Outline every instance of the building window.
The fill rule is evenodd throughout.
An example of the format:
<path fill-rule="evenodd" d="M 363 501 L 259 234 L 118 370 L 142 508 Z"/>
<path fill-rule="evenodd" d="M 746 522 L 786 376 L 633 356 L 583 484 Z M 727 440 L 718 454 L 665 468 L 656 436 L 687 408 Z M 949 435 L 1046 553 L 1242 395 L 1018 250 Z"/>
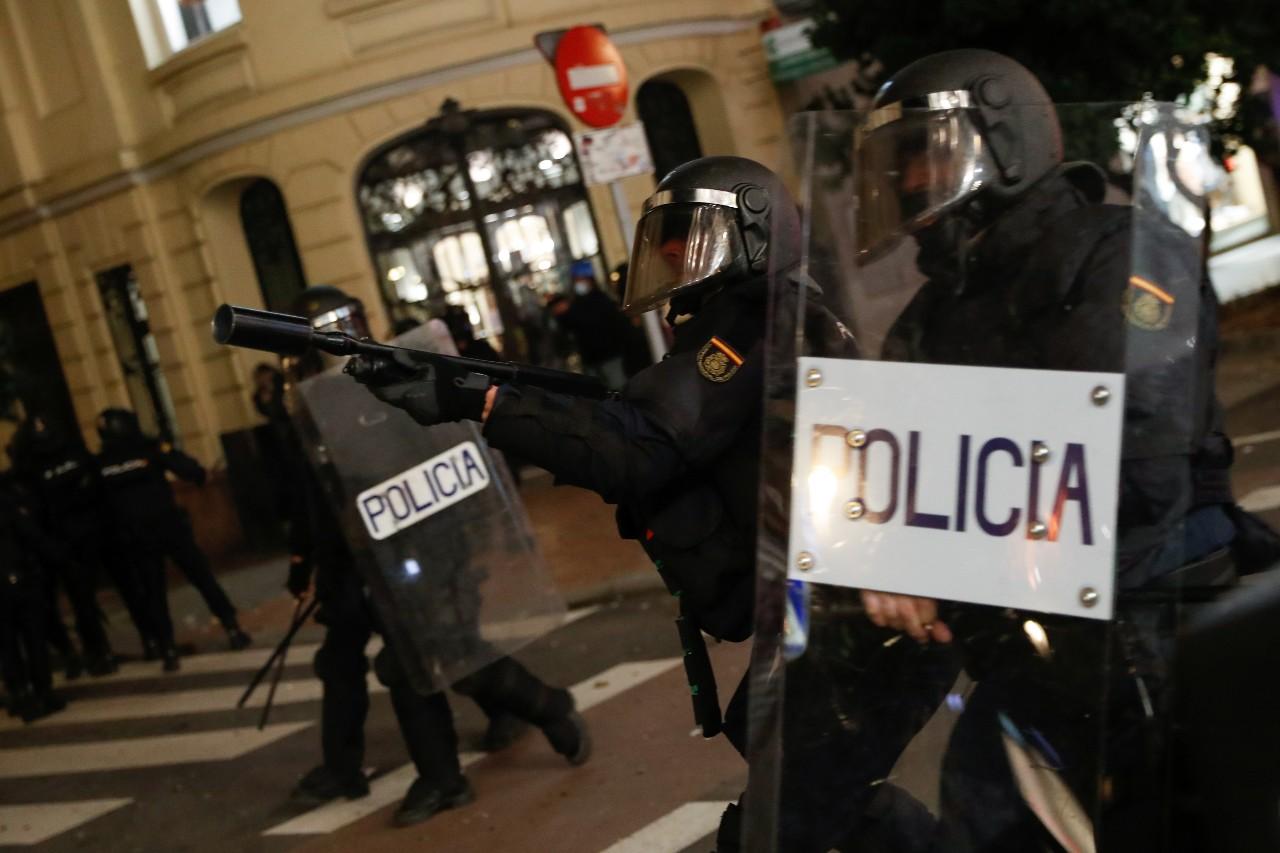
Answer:
<path fill-rule="evenodd" d="M 149 67 L 156 67 L 173 55 L 205 37 L 238 23 L 242 19 L 238 0 L 129 0 Z"/>
<path fill-rule="evenodd" d="M 565 367 L 563 344 L 548 331 L 543 307 L 553 295 L 570 291 L 572 264 L 581 260 L 597 261 L 600 243 L 568 130 L 554 114 L 538 110 L 461 111 L 450 101 L 439 119 L 375 152 L 360 174 L 357 192 L 361 215 L 388 308 L 394 320 L 440 317 L 449 306 L 461 306 L 471 320 L 477 338 L 487 338 L 510 358 Z"/>
<path fill-rule="evenodd" d="M 274 182 L 260 178 L 245 188 L 240 199 L 240 219 L 265 306 L 271 311 L 289 312 L 307 285 L 305 276 L 295 242 L 283 196 Z"/>
<path fill-rule="evenodd" d="M 684 91 L 677 83 L 662 79 L 652 79 L 642 85 L 636 94 L 636 107 L 644 128 L 654 164 L 656 176 L 660 179 L 678 166 L 703 156 L 702 150 L 689 101 Z"/>
<path fill-rule="evenodd" d="M 177 440 L 175 408 L 161 368 L 157 343 L 149 327 L 149 315 L 132 267 L 127 264 L 97 274 L 97 281 L 109 330 L 118 356 L 128 395 L 144 432 L 173 442 Z"/>

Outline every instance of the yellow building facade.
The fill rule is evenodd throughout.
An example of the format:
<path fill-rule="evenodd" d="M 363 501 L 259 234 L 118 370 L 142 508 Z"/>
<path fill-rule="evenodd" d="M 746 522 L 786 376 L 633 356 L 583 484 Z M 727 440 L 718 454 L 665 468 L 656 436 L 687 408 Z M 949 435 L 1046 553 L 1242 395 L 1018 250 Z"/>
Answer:
<path fill-rule="evenodd" d="M 450 97 L 466 110 L 550 113 L 567 134 L 584 129 L 562 104 L 553 70 L 533 46 L 534 34 L 584 23 L 604 24 L 626 61 L 633 99 L 623 123 L 636 120 L 635 94 L 647 81 L 662 80 L 681 89 L 703 154 L 738 154 L 773 164 L 783 158 L 782 115 L 761 47 L 759 23 L 770 11 L 764 0 L 660 0 L 595 3 L 584 0 L 238 0 L 4 0 L 0 5 L 0 301 L 38 296 L 76 420 L 92 447 L 94 416 L 106 406 L 155 407 L 161 416 L 142 419 L 153 430 L 167 420 L 175 440 L 207 464 L 220 465 L 224 436 L 261 422 L 250 403 L 253 367 L 264 357 L 215 346 L 208 331 L 215 307 L 223 301 L 260 307 L 265 301 L 242 218 L 245 189 L 266 180 L 279 190 L 305 280 L 339 286 L 364 300 L 376 331 L 391 328 L 386 273 L 372 250 L 360 195 L 361 175 L 372 156 L 423 127 Z M 583 187 L 598 237 L 601 265 L 625 261 L 630 235 L 624 234 L 608 188 Z M 626 179 L 621 189 L 633 221 L 654 182 L 648 175 Z M 178 15 L 204 15 L 190 44 L 170 38 Z M 10 311 L 19 333 L 40 319 Z"/>

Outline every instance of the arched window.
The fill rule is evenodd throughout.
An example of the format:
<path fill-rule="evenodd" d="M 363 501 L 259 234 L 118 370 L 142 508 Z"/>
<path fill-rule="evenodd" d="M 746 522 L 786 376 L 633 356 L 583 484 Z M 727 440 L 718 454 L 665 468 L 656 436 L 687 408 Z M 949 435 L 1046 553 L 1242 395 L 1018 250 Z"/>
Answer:
<path fill-rule="evenodd" d="M 562 361 L 564 347 L 552 339 L 543 313 L 550 296 L 570 290 L 573 262 L 596 259 L 600 244 L 567 127 L 551 112 L 524 109 L 463 111 L 448 101 L 439 116 L 422 129 L 393 141 L 373 154 L 359 175 L 357 193 L 363 224 L 392 320 L 441 316 L 449 305 L 462 306 L 473 321 L 476 338 L 489 338 L 509 357 L 546 365 Z"/>
<path fill-rule="evenodd" d="M 683 89 L 675 82 L 660 78 L 647 81 L 639 88 L 636 97 L 637 111 L 644 127 L 654 164 L 656 176 L 660 179 L 677 166 L 704 155 L 688 99 Z"/>
<path fill-rule="evenodd" d="M 282 193 L 272 181 L 259 178 L 244 189 L 239 202 L 241 223 L 265 305 L 270 310 L 287 312 L 307 285 Z"/>

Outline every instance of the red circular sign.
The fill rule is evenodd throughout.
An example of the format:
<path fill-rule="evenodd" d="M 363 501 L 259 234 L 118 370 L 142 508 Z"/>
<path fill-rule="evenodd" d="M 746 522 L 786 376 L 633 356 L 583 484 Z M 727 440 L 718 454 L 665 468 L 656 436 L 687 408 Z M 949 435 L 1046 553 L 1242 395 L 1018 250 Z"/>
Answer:
<path fill-rule="evenodd" d="M 626 69 L 620 53 L 604 32 L 594 26 L 575 26 L 564 33 L 556 49 L 555 66 L 558 85 L 563 98 L 570 111 L 587 125 L 597 128 L 611 127 L 620 120 L 626 108 L 628 97 Z"/>

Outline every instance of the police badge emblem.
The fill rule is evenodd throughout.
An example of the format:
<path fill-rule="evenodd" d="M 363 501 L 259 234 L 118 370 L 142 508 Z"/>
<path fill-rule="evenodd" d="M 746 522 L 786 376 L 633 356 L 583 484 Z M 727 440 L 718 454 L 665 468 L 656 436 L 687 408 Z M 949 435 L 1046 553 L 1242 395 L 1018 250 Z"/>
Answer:
<path fill-rule="evenodd" d="M 737 372 L 743 362 L 742 357 L 728 344 L 716 337 L 712 337 L 699 352 L 697 360 L 699 371 L 703 377 L 713 382 L 725 382 L 732 378 Z"/>
<path fill-rule="evenodd" d="M 1136 275 L 1130 277 L 1129 286 L 1125 293 L 1123 310 L 1128 323 L 1137 328 L 1149 331 L 1157 331 L 1165 329 L 1171 320 L 1175 298 L 1161 287 L 1146 279 Z"/>

